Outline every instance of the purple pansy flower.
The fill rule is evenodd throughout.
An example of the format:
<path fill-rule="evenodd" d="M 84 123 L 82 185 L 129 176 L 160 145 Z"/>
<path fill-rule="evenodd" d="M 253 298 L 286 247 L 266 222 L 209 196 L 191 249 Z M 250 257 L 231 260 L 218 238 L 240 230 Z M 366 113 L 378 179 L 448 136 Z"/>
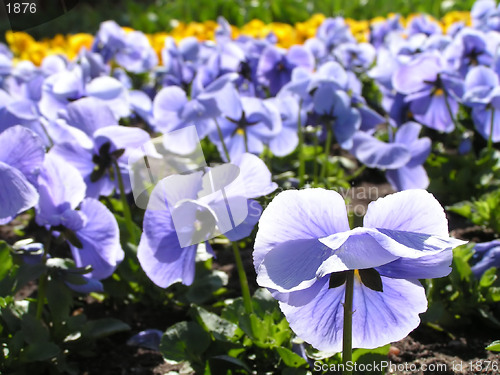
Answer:
<path fill-rule="evenodd" d="M 500 30 L 500 11 L 496 4 L 496 1 L 492 0 L 477 0 L 474 4 L 471 10 L 471 18 L 472 18 L 474 27 L 485 31 L 494 30 Z"/>
<path fill-rule="evenodd" d="M 416 34 L 424 34 L 428 36 L 435 34 L 441 34 L 442 30 L 438 23 L 426 15 L 420 15 L 411 19 L 407 27 L 407 31 L 409 36 Z"/>
<path fill-rule="evenodd" d="M 352 146 L 352 138 L 354 134 L 361 126 L 361 116 L 358 110 L 352 107 L 351 99 L 347 93 L 339 88 L 335 82 L 328 81 L 323 83 L 314 91 L 313 98 L 313 117 L 316 117 L 316 123 L 332 128 L 337 141 L 343 148 L 348 149 Z"/>
<path fill-rule="evenodd" d="M 299 66 L 312 71 L 315 62 L 313 56 L 308 49 L 302 46 L 296 45 L 290 48 L 286 53 L 274 46 L 270 46 L 266 48 L 261 56 L 257 69 L 257 77 L 260 83 L 269 88 L 271 95 L 275 96 L 283 86 L 290 81 L 292 72 L 294 68 Z"/>
<path fill-rule="evenodd" d="M 329 52 L 333 52 L 334 48 L 343 43 L 356 42 L 351 32 L 349 26 L 345 22 L 345 20 L 341 17 L 337 17 L 335 18 L 326 18 L 323 22 L 318 28 L 316 32 L 316 37 L 320 40 L 324 42 Z"/>
<path fill-rule="evenodd" d="M 428 187 L 429 181 L 426 171 L 422 165 L 430 154 L 431 148 L 431 140 L 428 138 L 418 138 L 422 125 L 413 122 L 409 122 L 402 125 L 397 131 L 391 143 L 385 143 L 368 134 L 361 132 L 357 132 L 353 139 L 353 146 L 350 151 L 364 164 L 372 168 L 386 169 L 386 177 L 394 189 L 398 191 L 410 189 L 424 189 Z"/>
<path fill-rule="evenodd" d="M 169 86 L 162 89 L 156 96 L 153 101 L 153 119 L 156 130 L 166 133 L 177 130 L 191 125 L 195 125 L 199 138 L 202 139 L 215 129 L 214 119 L 221 115 L 222 112 L 229 116 L 239 116 L 241 113 L 241 106 L 238 94 L 232 82 L 236 76 L 235 74 L 227 74 L 218 78 L 206 87 L 203 87 L 198 80 L 194 80 L 191 92 L 191 100 L 189 100 L 186 93 L 180 87 L 174 86 Z M 169 150 L 182 154 L 188 153 L 196 147 L 195 140 L 186 140 L 188 143 L 181 143 L 174 145 L 169 145 Z"/>
<path fill-rule="evenodd" d="M 467 28 L 461 31 L 454 39 L 445 52 L 445 56 L 449 64 L 455 68 L 464 78 L 470 68 L 479 65 L 490 66 L 493 62 L 494 54 L 495 56 L 494 50 L 488 41 L 487 34 L 475 29 Z"/>
<path fill-rule="evenodd" d="M 375 48 L 371 44 L 367 43 L 344 43 L 335 49 L 334 53 L 338 60 L 343 66 L 346 69 L 353 71 L 359 72 L 364 71 L 369 68 L 374 60 L 376 53 Z"/>
<path fill-rule="evenodd" d="M 39 170 L 44 160 L 45 152 L 41 139 L 33 132 L 21 126 L 13 126 L 1 133 L 0 134 L 0 224 L 5 224 L 18 214 L 32 207 L 38 202 L 39 196 L 36 189 L 36 181 Z"/>
<path fill-rule="evenodd" d="M 294 332 L 301 338 L 322 351 L 339 352 L 342 346 L 343 302 L 345 294 L 345 284 L 330 286 L 338 272 L 355 269 L 352 326 L 352 347 L 375 348 L 401 339 L 418 326 L 420 320 L 418 314 L 428 309 L 425 291 L 417 279 L 446 276 L 451 271 L 452 249 L 465 242 L 449 238 L 447 221 L 443 208 L 432 195 L 423 190 L 409 190 L 397 193 L 370 203 L 364 221 L 364 227 L 350 230 L 344 201 L 338 192 L 321 189 L 308 189 L 297 191 L 286 191 L 277 195 L 262 214 L 255 243 L 254 262 L 259 285 L 270 289 Z M 379 291 L 366 284 L 364 276 L 368 273 L 378 276 L 381 283 Z"/>
<path fill-rule="evenodd" d="M 369 39 L 371 44 L 376 48 L 378 48 L 385 44 L 385 40 L 387 35 L 393 32 L 401 32 L 403 29 L 400 22 L 400 16 L 397 14 L 381 22 L 373 23 L 370 26 L 370 32 Z"/>
<path fill-rule="evenodd" d="M 467 75 L 465 82 L 465 92 L 463 98 L 464 103 L 472 108 L 472 118 L 477 130 L 486 141 L 491 137 L 493 142 L 500 142 L 500 91 L 498 75 L 490 68 L 482 66 L 478 66 L 471 69 Z"/>
<path fill-rule="evenodd" d="M 140 31 L 132 31 L 127 33 L 124 40 L 125 45 L 116 52 L 115 59 L 117 63 L 128 71 L 136 74 L 148 72 L 158 65 L 158 58 L 146 35 Z"/>
<path fill-rule="evenodd" d="M 280 133 L 269 141 L 269 147 L 273 154 L 280 157 L 288 155 L 294 151 L 298 144 L 298 135 L 299 115 L 300 117 L 300 123 L 305 125 L 306 117 L 305 109 L 300 108 L 298 100 L 293 95 L 281 95 L 271 100 L 279 110 L 282 122 L 282 129 Z"/>
<path fill-rule="evenodd" d="M 265 143 L 266 144 L 280 133 L 282 129 L 282 123 L 280 113 L 277 107 L 270 99 L 264 100 L 253 97 L 241 97 L 239 105 L 240 112 L 235 115 L 222 112 L 226 116 L 218 118 L 218 124 L 220 128 L 223 140 L 227 148 L 231 160 L 246 152 L 257 154 L 263 153 Z M 210 135 L 211 141 L 216 145 L 223 160 L 227 161 L 222 142 L 219 135 L 218 131 L 213 131 Z"/>
<path fill-rule="evenodd" d="M 92 52 L 100 53 L 106 63 L 114 58 L 116 62 L 128 71 L 135 73 L 143 73 L 149 71 L 157 65 L 158 61 L 156 54 L 145 34 L 139 31 L 126 32 L 115 21 L 106 21 L 101 24 L 93 43 Z"/>
<path fill-rule="evenodd" d="M 12 58 L 13 60 L 13 55 L 9 48 L 4 44 L 0 42 L 0 86 L 1 88 L 4 78 L 8 76 L 11 72 L 13 65 Z"/>
<path fill-rule="evenodd" d="M 476 278 L 480 279 L 483 273 L 487 270 L 492 267 L 500 267 L 500 240 L 493 240 L 493 241 L 482 243 L 477 243 L 474 247 L 475 253 L 472 259 L 473 264 L 471 268 Z"/>
<path fill-rule="evenodd" d="M 147 329 L 134 335 L 127 341 L 127 345 L 132 346 L 137 346 L 147 348 L 155 351 L 159 351 L 161 340 L 164 332 L 160 330 L 156 329 Z"/>
<path fill-rule="evenodd" d="M 406 95 L 405 102 L 409 103 L 410 110 L 417 121 L 433 129 L 443 132 L 451 132 L 454 128 L 453 120 L 450 116 L 455 117 L 458 111 L 458 99 L 461 98 L 463 91 L 463 82 L 449 71 L 444 64 L 440 55 L 432 53 L 422 54 L 405 65 L 401 66 L 395 73 L 392 79 L 393 86 L 398 92 Z"/>
<path fill-rule="evenodd" d="M 48 77 L 43 83 L 40 104 L 39 102 L 40 111 L 47 119 L 56 120 L 59 110 L 64 110 L 71 102 L 86 96 L 100 99 L 108 104 L 114 115 L 116 120 L 129 115 L 130 111 L 128 100 L 128 91 L 124 85 L 117 79 L 112 77 L 106 76 L 97 77 L 92 80 L 85 75 L 91 72 L 85 72 L 83 67 L 79 65 L 75 65 L 66 70 L 61 71 Z"/>
<path fill-rule="evenodd" d="M 72 231 L 67 237 L 75 263 L 77 267 L 92 266 L 92 271 L 84 276 L 99 280 L 110 276 L 125 256 L 120 244 L 118 225 L 112 213 L 101 203 L 97 200 L 85 197 L 86 186 L 78 170 L 62 159 L 49 153 L 46 158 L 38 180 L 39 186 L 40 200 L 36 208 L 36 220 L 39 225 L 50 227 L 54 230 L 64 233 Z M 73 239 L 74 235 L 77 240 Z"/>
<path fill-rule="evenodd" d="M 60 133 L 65 135 L 64 141 L 55 145 L 49 152 L 59 156 L 78 169 L 87 184 L 87 196 L 96 198 L 102 195 L 109 196 L 118 185 L 117 179 L 115 175 L 114 162 L 117 162 L 126 185 L 125 190 L 130 191 L 127 162 L 130 151 L 150 140 L 148 133 L 141 129 L 117 125 L 114 117 L 108 106 L 99 99 L 91 98 L 82 98 L 68 105 L 67 110 L 61 114 Z"/>
<path fill-rule="evenodd" d="M 161 52 L 163 68 L 163 82 L 164 86 L 176 85 L 185 88 L 191 83 L 196 73 L 198 58 L 200 51 L 200 46 L 198 40 L 193 37 L 188 37 L 181 40 L 178 46 L 172 37 L 167 37 L 165 40 L 165 45 Z"/>
<path fill-rule="evenodd" d="M 188 286 L 193 282 L 195 269 L 195 257 L 199 243 L 205 242 L 209 252 L 213 254 L 207 240 L 221 233 L 235 241 L 243 238 L 249 235 L 260 216 L 261 209 L 257 202 L 250 200 L 274 191 L 277 185 L 271 181 L 271 175 L 262 160 L 251 154 L 245 154 L 233 160 L 233 164 L 226 164 L 214 168 L 205 174 L 201 171 L 186 175 L 172 175 L 165 178 L 158 183 L 152 192 L 144 218 L 143 232 L 138 249 L 138 258 L 142 267 L 150 279 L 159 286 L 165 288 L 178 281 Z"/>

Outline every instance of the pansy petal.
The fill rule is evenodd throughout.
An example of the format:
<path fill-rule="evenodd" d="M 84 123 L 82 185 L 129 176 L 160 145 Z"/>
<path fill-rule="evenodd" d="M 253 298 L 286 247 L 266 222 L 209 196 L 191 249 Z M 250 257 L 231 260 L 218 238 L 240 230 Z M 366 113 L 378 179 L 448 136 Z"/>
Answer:
<path fill-rule="evenodd" d="M 286 156 L 292 153 L 296 148 L 299 142 L 297 130 L 292 128 L 283 126 L 281 132 L 275 137 L 271 139 L 269 143 L 269 147 L 275 156 L 281 157 Z"/>
<path fill-rule="evenodd" d="M 447 276 L 451 271 L 451 265 L 453 257 L 453 252 L 446 250 L 439 253 L 421 257 L 416 259 L 401 258 L 377 268 L 377 271 L 383 276 L 400 279 L 414 279 L 437 278 Z"/>
<path fill-rule="evenodd" d="M 116 121 L 110 108 L 102 101 L 98 99 L 90 97 L 86 97 L 73 102 L 68 105 L 66 122 L 70 125 L 75 127 L 81 130 L 91 137 L 96 130 L 105 126 L 116 125 L 117 121 Z"/>
<path fill-rule="evenodd" d="M 161 185 L 157 185 L 152 194 L 148 205 L 155 208 L 146 210 L 143 227 L 143 232 L 138 249 L 138 258 L 142 267 L 150 279 L 158 286 L 165 288 L 176 282 L 181 282 L 186 285 L 190 285 L 193 281 L 194 277 L 196 249 L 198 245 L 194 245 L 183 248 L 180 245 L 173 220 L 166 200 L 163 194 L 163 189 Z"/>
<path fill-rule="evenodd" d="M 78 143 L 74 142 L 66 142 L 59 144 L 55 145 L 49 152 L 49 154 L 54 154 L 58 156 L 65 161 L 70 164 L 77 168 L 84 178 L 90 175 L 94 169 L 95 164 L 92 161 L 92 150 L 82 147 Z"/>
<path fill-rule="evenodd" d="M 412 189 L 426 189 L 429 185 L 429 179 L 427 173 L 422 165 L 416 165 L 412 166 L 408 165 L 398 169 L 390 170 L 386 170 L 386 177 L 388 181 L 395 190 L 400 191 Z"/>
<path fill-rule="evenodd" d="M 458 103 L 452 98 L 448 99 L 448 104 L 446 104 L 446 99 L 444 95 L 434 95 L 432 96 L 416 100 L 411 103 L 410 108 L 416 120 L 433 129 L 443 132 L 449 133 L 454 130 L 454 125 L 453 120 L 450 116 L 450 111 L 448 110 L 448 105 L 452 113 L 455 118 L 458 111 Z M 425 101 L 429 103 L 425 113 L 419 113 L 421 108 L 426 107 L 421 103 Z"/>
<path fill-rule="evenodd" d="M 393 86 L 399 93 L 408 94 L 423 90 L 429 86 L 428 82 L 434 82 L 441 69 L 439 57 L 432 55 L 422 55 L 414 59 L 407 64 L 400 67 L 393 76 L 392 81 Z"/>
<path fill-rule="evenodd" d="M 382 293 L 370 289 L 360 283 L 359 279 L 355 276 L 353 306 L 353 347 L 374 348 L 384 345 L 388 342 L 397 341 L 408 335 L 420 322 L 418 314 L 424 312 L 427 307 L 427 302 L 424 289 L 419 283 L 406 280 L 395 280 L 382 277 L 384 291 Z M 342 351 L 343 319 L 343 303 L 345 299 L 345 286 L 334 288 L 329 288 L 329 277 L 324 277 L 308 289 L 276 296 L 280 299 L 280 307 L 297 336 L 309 343 L 317 349 L 329 352 L 338 352 Z"/>
<path fill-rule="evenodd" d="M 181 110 L 185 106 L 188 101 L 186 93 L 180 88 L 176 86 L 169 86 L 159 91 L 153 101 L 153 111 L 155 120 L 161 127 L 167 131 L 177 126 Z"/>
<path fill-rule="evenodd" d="M 85 294 L 91 293 L 93 292 L 100 293 L 104 292 L 104 288 L 102 283 L 98 280 L 91 278 L 83 277 L 87 280 L 87 284 L 74 284 L 66 282 L 67 286 L 74 291 Z"/>
<path fill-rule="evenodd" d="M 8 165 L 0 161 L 0 219 L 9 218 L 34 206 L 37 202 L 39 198 L 38 194 L 34 186 L 30 184 L 24 175 L 19 170 Z"/>
<path fill-rule="evenodd" d="M 366 227 L 367 232 L 386 250 L 397 256 L 408 258 L 419 258 L 428 255 L 440 253 L 441 251 L 453 249 L 467 242 L 452 238 L 447 235 L 443 236 L 395 230 L 385 229 L 380 228 L 375 230 L 371 230 Z"/>
<path fill-rule="evenodd" d="M 118 149 L 125 149 L 124 158 L 126 158 L 130 155 L 127 151 L 137 148 L 150 141 L 150 137 L 148 133 L 142 129 L 134 127 L 128 127 L 116 125 L 114 126 L 110 126 L 99 129 L 94 133 L 95 142 L 97 147 L 99 147 L 99 138 L 101 137 L 107 141 L 111 141 L 114 146 Z"/>
<path fill-rule="evenodd" d="M 399 168 L 407 164 L 410 160 L 411 156 L 407 148 L 403 145 L 395 143 L 385 143 L 366 133 L 359 131 L 353 136 L 353 144 L 350 152 L 359 160 L 364 164 L 371 168 L 392 169 Z"/>
<path fill-rule="evenodd" d="M 357 228 L 347 232 L 334 234 L 318 240 L 332 250 L 329 255 L 320 266 L 317 270 L 317 275 L 320 277 L 333 272 L 338 272 L 353 269 L 358 269 L 371 268 L 391 262 L 398 258 L 397 250 L 395 251 L 389 247 L 393 244 L 388 241 L 384 242 L 378 238 L 374 237 L 371 233 L 363 228 Z"/>
<path fill-rule="evenodd" d="M 61 215 L 66 209 L 74 209 L 85 199 L 86 185 L 79 171 L 65 160 L 54 154 L 49 153 L 46 157 L 44 164 L 39 177 L 39 186 L 40 200 L 37 209 L 37 216 L 36 220 L 39 225 L 59 225 L 61 222 L 53 222 L 53 220 L 60 220 L 53 217 L 56 215 Z"/>
<path fill-rule="evenodd" d="M 289 323 L 291 328 L 297 336 L 320 350 L 335 352 L 341 351 L 342 341 L 343 308 L 342 303 L 345 297 L 345 287 L 329 288 L 329 277 L 324 277 L 307 289 L 280 295 L 273 292 L 274 297 L 280 300 L 279 305 L 281 310 Z"/>
<path fill-rule="evenodd" d="M 414 189 L 396 193 L 376 200 L 368 205 L 367 213 L 364 218 L 364 227 L 371 228 L 381 228 L 443 236 L 448 237 L 448 223 L 443 208 L 433 195 L 424 190 Z"/>
<path fill-rule="evenodd" d="M 229 231 L 222 233 L 231 241 L 238 241 L 243 239 L 249 236 L 253 230 L 259 219 L 262 211 L 262 208 L 258 202 L 254 200 L 248 200 L 247 205 L 248 212 L 247 216 L 244 221 L 239 224 Z"/>
<path fill-rule="evenodd" d="M 419 134 L 423 126 L 415 122 L 410 121 L 400 126 L 396 133 L 395 138 L 395 142 L 404 144 L 409 146 L 418 139 Z"/>
<path fill-rule="evenodd" d="M 77 267 L 84 267 L 88 265 L 92 265 L 92 272 L 85 275 L 99 280 L 110 276 L 125 256 L 120 244 L 118 224 L 112 213 L 101 203 L 97 200 L 88 198 L 81 203 L 80 212 L 86 216 L 86 222 L 84 227 L 76 232 L 77 237 L 81 241 L 83 248 L 79 249 L 71 245 L 72 253 Z"/>
<path fill-rule="evenodd" d="M 244 196 L 247 198 L 257 198 L 271 193 L 278 187 L 276 183 L 272 182 L 272 176 L 264 161 L 255 155 L 249 153 L 245 153 L 238 156 L 232 160 L 232 163 L 236 165 L 240 168 L 240 173 L 239 178 L 241 178 L 244 189 Z"/>
<path fill-rule="evenodd" d="M 257 282 L 260 286 L 270 288 L 282 292 L 289 292 L 304 289 L 309 287 L 316 282 L 318 270 L 323 263 L 332 254 L 332 249 L 326 246 L 316 239 L 297 239 L 299 240 L 287 241 L 279 244 L 266 254 L 260 265 L 256 270 L 258 275 Z"/>
<path fill-rule="evenodd" d="M 34 182 L 36 172 L 42 165 L 44 158 L 45 152 L 42 140 L 32 131 L 22 126 L 14 126 L 7 129 L 0 134 L 0 161 L 1 161 L 19 170 L 30 180 Z"/>
<path fill-rule="evenodd" d="M 353 347 L 371 349 L 393 342 L 401 340 L 419 325 L 420 321 L 419 314 L 427 311 L 427 300 L 424 289 L 418 281 L 382 277 L 383 292 L 377 292 L 365 286 L 355 276 L 353 304 Z"/>
<path fill-rule="evenodd" d="M 334 191 L 329 191 L 322 189 L 309 189 L 300 191 L 292 190 L 286 191 L 277 195 L 264 211 L 259 222 L 259 230 L 255 240 L 254 263 L 256 270 L 268 252 L 278 245 L 287 242 L 298 240 L 315 239 L 328 236 L 334 233 L 349 231 L 349 226 L 345 204 L 341 195 Z M 304 258 L 309 255 L 303 254 Z"/>

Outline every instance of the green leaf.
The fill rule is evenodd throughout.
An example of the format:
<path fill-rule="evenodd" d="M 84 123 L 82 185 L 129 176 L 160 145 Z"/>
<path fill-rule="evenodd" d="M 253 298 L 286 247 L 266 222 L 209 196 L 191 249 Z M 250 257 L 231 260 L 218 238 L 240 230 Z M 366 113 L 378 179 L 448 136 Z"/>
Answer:
<path fill-rule="evenodd" d="M 251 373 L 252 372 L 248 365 L 246 364 L 242 361 L 236 358 L 232 357 L 228 355 L 220 355 L 212 357 L 213 359 L 222 360 L 236 365 L 242 368 L 248 372 L 249 373 Z"/>
<path fill-rule="evenodd" d="M 469 262 L 470 259 L 474 253 L 471 245 L 464 245 L 453 249 L 453 262 L 454 266 L 453 268 L 459 275 L 461 280 L 469 281 L 472 276 L 472 271 Z"/>
<path fill-rule="evenodd" d="M 119 228 L 120 238 L 120 242 L 122 245 L 122 247 L 125 247 L 127 243 L 130 243 L 132 237 L 128 230 L 127 224 L 125 218 L 119 214 L 115 214 L 114 216 L 118 224 Z M 142 233 L 141 229 L 132 221 L 132 226 L 135 238 L 138 239 L 141 237 Z M 122 212 L 123 208 L 121 201 L 113 200 L 112 201 L 116 211 L 117 209 Z"/>
<path fill-rule="evenodd" d="M 447 206 L 446 209 L 447 210 L 451 212 L 453 212 L 466 218 L 470 218 L 471 217 L 472 207 L 472 203 L 468 201 L 464 201 L 458 203 L 451 206 Z"/>
<path fill-rule="evenodd" d="M 166 360 L 177 362 L 187 361 L 189 362 L 196 361 L 199 357 L 208 347 L 210 343 L 210 336 L 202 327 L 194 322 L 187 322 L 186 321 L 177 323 L 169 328 L 167 330 L 163 336 L 160 345 L 160 352 Z"/>
<path fill-rule="evenodd" d="M 94 339 L 100 338 L 111 335 L 116 333 L 130 330 L 130 326 L 122 321 L 117 319 L 111 318 L 104 318 L 96 320 L 90 321 L 86 324 L 84 329 L 82 335 Z"/>
<path fill-rule="evenodd" d="M 488 350 L 496 352 L 500 352 L 500 340 L 497 340 L 488 345 L 485 349 Z"/>
<path fill-rule="evenodd" d="M 44 343 L 49 341 L 49 332 L 47 328 L 41 320 L 36 319 L 36 317 L 30 314 L 24 314 L 22 318 L 21 324 L 21 328 L 25 341 L 30 344 L 40 343 Z"/>
<path fill-rule="evenodd" d="M 27 346 L 27 348 L 22 352 L 21 356 L 21 360 L 25 362 L 45 361 L 55 357 L 60 353 L 60 349 L 55 343 L 51 342 L 37 342 Z"/>
<path fill-rule="evenodd" d="M 353 352 L 352 356 L 352 360 L 353 362 L 357 362 L 362 356 L 369 354 L 380 354 L 386 356 L 389 352 L 390 348 L 390 344 L 387 344 L 387 345 L 372 349 L 355 349 Z"/>
<path fill-rule="evenodd" d="M 13 265 L 13 262 L 11 254 L 10 249 L 7 243 L 3 241 L 0 241 L 0 279 L 3 279 L 11 269 Z"/>
<path fill-rule="evenodd" d="M 387 355 L 390 348 L 390 344 L 381 347 L 373 349 L 357 349 L 353 351 L 352 360 L 358 364 L 363 364 L 368 365 L 366 364 L 382 363 L 383 361 L 387 361 Z M 385 374 L 385 371 L 374 371 L 369 374 L 381 374 L 379 375 Z"/>
<path fill-rule="evenodd" d="M 28 265 L 30 264 L 23 263 L 19 268 L 17 275 L 17 280 L 16 291 L 20 289 L 24 286 L 29 282 L 33 280 L 37 279 L 48 269 L 45 265 L 41 263 L 33 265 Z"/>
<path fill-rule="evenodd" d="M 492 302 L 499 302 L 500 300 L 500 287 L 490 287 L 488 290 L 488 295 Z"/>
<path fill-rule="evenodd" d="M 272 295 L 268 290 L 263 288 L 257 289 L 252 298 L 255 313 L 259 316 L 263 317 L 264 316 L 274 312 L 279 311 L 278 305 L 276 299 L 274 299 Z"/>
<path fill-rule="evenodd" d="M 279 346 L 280 347 L 276 347 L 276 350 L 281 358 L 285 364 L 286 365 L 290 367 L 299 367 L 303 366 L 307 364 L 307 362 L 304 358 L 287 348 Z"/>
<path fill-rule="evenodd" d="M 486 288 L 490 287 L 497 279 L 496 271 L 497 271 L 496 267 L 492 267 L 485 271 L 481 277 L 480 282 L 480 286 Z"/>
<path fill-rule="evenodd" d="M 213 293 L 221 289 L 225 285 L 227 285 L 228 279 L 227 274 L 221 271 L 214 270 L 209 273 L 201 277 L 197 278 L 189 288 L 186 297 L 190 303 L 201 304 L 207 301 L 212 297 Z"/>
<path fill-rule="evenodd" d="M 65 320 L 69 315 L 71 307 L 73 303 L 72 293 L 69 289 L 61 280 L 53 279 L 51 278 L 47 284 L 46 294 L 48 305 L 53 317 L 55 321 L 61 322 Z"/>
<path fill-rule="evenodd" d="M 210 312 L 198 306 L 195 306 L 194 309 L 197 319 L 201 325 L 205 327 L 208 331 L 212 333 L 216 339 L 234 341 L 240 337 L 236 334 L 238 330 L 238 326 L 237 325 Z"/>

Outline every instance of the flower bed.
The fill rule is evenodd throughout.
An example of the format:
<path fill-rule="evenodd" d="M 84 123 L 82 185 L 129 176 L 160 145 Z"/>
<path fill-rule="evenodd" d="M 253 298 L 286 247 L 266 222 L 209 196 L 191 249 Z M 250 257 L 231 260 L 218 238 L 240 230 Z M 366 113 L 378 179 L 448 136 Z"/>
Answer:
<path fill-rule="evenodd" d="M 445 26 L 422 14 L 404 21 L 397 14 L 371 23 L 316 16 L 304 24 L 264 26 L 256 20 L 237 31 L 223 19 L 200 26 L 181 26 L 170 34 L 149 35 L 105 21 L 95 36 L 78 35 L 37 42 L 21 32 L 6 35 L 10 47 L 0 45 L 0 242 L 0 340 L 3 348 L 1 373 L 94 373 L 176 371 L 183 373 L 301 373 L 335 371 L 351 362 L 382 373 L 395 368 L 379 367 L 388 361 L 411 367 L 411 373 L 431 373 L 431 364 L 443 363 L 449 373 L 497 372 L 497 362 L 500 290 L 497 278 L 500 192 L 500 120 L 498 47 L 500 43 L 499 11 L 493 2 L 482 0 L 475 4 L 468 18 L 444 17 Z M 417 347 L 429 351 L 419 357 Z"/>

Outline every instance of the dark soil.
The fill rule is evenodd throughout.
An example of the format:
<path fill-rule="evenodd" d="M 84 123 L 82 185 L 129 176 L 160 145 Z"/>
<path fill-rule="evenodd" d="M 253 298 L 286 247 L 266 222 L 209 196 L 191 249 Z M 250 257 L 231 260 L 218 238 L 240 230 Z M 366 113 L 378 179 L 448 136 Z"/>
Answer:
<path fill-rule="evenodd" d="M 399 375 L 448 374 L 499 374 L 500 355 L 483 349 L 491 343 L 491 332 L 477 331 L 467 333 L 463 336 L 451 338 L 445 333 L 436 331 L 426 326 L 422 325 L 403 340 L 393 344 L 388 359 L 396 371 L 392 372 Z"/>

